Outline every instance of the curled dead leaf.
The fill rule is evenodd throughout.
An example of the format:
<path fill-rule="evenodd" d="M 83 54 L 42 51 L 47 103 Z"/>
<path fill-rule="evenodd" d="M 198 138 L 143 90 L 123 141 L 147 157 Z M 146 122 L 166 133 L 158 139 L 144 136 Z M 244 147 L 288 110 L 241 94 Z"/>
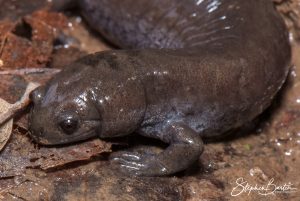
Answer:
<path fill-rule="evenodd" d="M 13 121 L 12 119 L 8 121 L 7 122 L 0 126 L 0 151 L 4 148 L 9 139 L 12 132 Z M 10 104 L 4 100 L 0 98 L 0 113 L 4 113 L 8 111 L 11 108 L 11 104 Z"/>
<path fill-rule="evenodd" d="M 10 137 L 12 131 L 13 119 L 14 115 L 20 110 L 25 108 L 30 102 L 29 97 L 30 92 L 32 91 L 40 85 L 36 83 L 29 83 L 27 86 L 26 90 L 22 98 L 14 104 L 10 104 L 8 103 L 4 100 L 0 98 L 0 151 L 3 149 Z"/>

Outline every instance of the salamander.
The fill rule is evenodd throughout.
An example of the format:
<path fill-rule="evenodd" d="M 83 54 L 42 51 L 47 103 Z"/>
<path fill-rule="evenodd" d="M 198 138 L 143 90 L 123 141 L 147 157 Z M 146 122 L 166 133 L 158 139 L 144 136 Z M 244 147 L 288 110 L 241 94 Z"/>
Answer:
<path fill-rule="evenodd" d="M 93 53 L 83 57 L 70 64 L 43 86 L 35 90 L 31 95 L 33 106 L 30 117 L 31 137 L 40 144 L 57 145 L 82 141 L 93 137 L 108 138 L 128 135 L 132 133 L 160 140 L 168 144 L 167 148 L 160 153 L 143 153 L 135 151 L 121 151 L 113 154 L 111 160 L 120 165 L 121 170 L 135 175 L 154 176 L 168 175 L 184 170 L 198 160 L 203 150 L 203 138 L 214 138 L 250 122 L 268 107 L 286 79 L 289 69 L 291 53 L 287 29 L 283 21 L 270 1 L 266 0 L 148 0 L 68 0 L 67 3 L 76 4 L 87 23 L 104 37 L 121 49 Z"/>

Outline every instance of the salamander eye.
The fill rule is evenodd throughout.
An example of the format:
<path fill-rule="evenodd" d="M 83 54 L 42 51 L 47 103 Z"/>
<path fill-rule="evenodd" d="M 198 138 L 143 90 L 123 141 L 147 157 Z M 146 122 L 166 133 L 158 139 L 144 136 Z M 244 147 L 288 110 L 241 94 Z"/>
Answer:
<path fill-rule="evenodd" d="M 59 123 L 60 128 L 67 134 L 70 135 L 74 133 L 78 128 L 78 120 L 72 117 L 69 117 Z"/>

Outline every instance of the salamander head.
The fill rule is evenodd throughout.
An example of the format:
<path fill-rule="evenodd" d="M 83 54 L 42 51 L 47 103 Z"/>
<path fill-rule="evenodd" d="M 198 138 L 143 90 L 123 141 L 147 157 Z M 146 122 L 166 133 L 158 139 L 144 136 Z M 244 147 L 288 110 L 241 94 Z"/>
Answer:
<path fill-rule="evenodd" d="M 44 87 L 41 87 L 32 92 L 31 99 L 33 102 L 33 108 L 30 115 L 30 125 L 31 135 L 34 140 L 41 144 L 50 145 L 71 143 L 87 139 L 97 135 L 101 128 L 100 114 L 98 112 L 89 96 L 88 92 L 81 87 L 83 86 L 74 84 L 71 86 L 64 86 L 61 83 L 54 80 Z"/>
<path fill-rule="evenodd" d="M 129 68 L 122 61 L 118 62 L 115 52 L 99 52 L 82 58 L 66 67 L 60 73 L 56 75 L 44 86 L 39 88 L 32 92 L 31 98 L 33 106 L 30 117 L 30 127 L 32 138 L 39 143 L 48 145 L 63 144 L 84 140 L 96 136 L 103 138 L 121 136 L 127 135 L 137 129 L 144 117 L 146 106 L 146 102 L 143 85 L 138 79 L 127 79 L 133 74 L 127 72 Z M 116 68 L 116 66 L 123 66 L 124 70 Z"/>

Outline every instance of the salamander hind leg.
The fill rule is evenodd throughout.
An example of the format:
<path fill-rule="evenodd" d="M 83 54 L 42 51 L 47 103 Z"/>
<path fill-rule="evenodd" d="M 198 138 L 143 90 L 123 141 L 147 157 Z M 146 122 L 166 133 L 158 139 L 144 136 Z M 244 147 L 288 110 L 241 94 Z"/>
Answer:
<path fill-rule="evenodd" d="M 165 150 L 158 154 L 149 154 L 134 152 L 130 152 L 124 151 L 113 153 L 111 156 L 111 160 L 119 165 L 122 171 L 125 172 L 136 175 L 147 176 L 158 176 L 169 175 L 185 169 L 189 167 L 193 163 L 198 160 L 199 157 L 203 151 L 203 143 L 199 134 L 197 133 L 185 124 L 176 122 L 169 124 L 166 128 L 162 130 L 164 132 L 159 133 L 155 136 L 151 135 L 151 136 L 161 140 L 169 144 L 169 145 Z M 149 135 L 143 134 L 144 135 L 149 137 Z"/>

